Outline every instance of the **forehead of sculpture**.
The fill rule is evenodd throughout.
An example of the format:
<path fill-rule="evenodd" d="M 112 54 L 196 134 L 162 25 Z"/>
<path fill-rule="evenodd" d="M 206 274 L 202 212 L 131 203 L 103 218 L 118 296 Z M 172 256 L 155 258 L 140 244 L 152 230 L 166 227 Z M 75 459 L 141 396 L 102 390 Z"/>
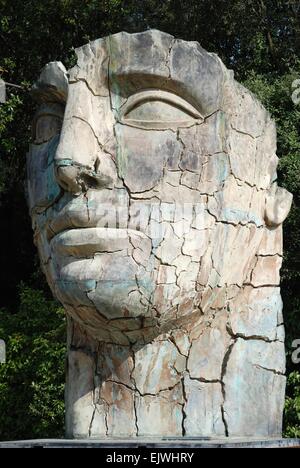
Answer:
<path fill-rule="evenodd" d="M 108 37 L 110 58 L 109 73 L 112 91 L 116 94 L 126 98 L 135 92 L 149 88 L 154 88 L 172 92 L 185 99 L 196 108 L 205 116 L 215 112 L 220 106 L 222 98 L 223 68 L 220 60 L 214 55 L 207 52 L 196 42 L 188 42 L 176 39 L 169 35 L 155 30 L 151 30 L 142 33 L 134 34 L 121 33 Z"/>
<path fill-rule="evenodd" d="M 150 30 L 134 34 L 123 32 L 93 41 L 77 49 L 77 64 L 68 73 L 61 62 L 51 62 L 44 67 L 39 79 L 32 88 L 32 96 L 39 102 L 66 102 L 68 94 L 68 85 L 81 80 L 85 82 L 93 95 L 105 97 L 112 96 L 112 104 L 115 109 L 123 105 L 126 100 L 135 93 L 147 89 L 161 90 L 173 93 L 193 105 L 204 117 L 211 114 L 219 109 L 222 102 L 226 68 L 215 54 L 208 53 L 196 42 L 183 41 L 163 32 L 155 30 Z"/>
<path fill-rule="evenodd" d="M 186 100 L 197 109 L 203 115 L 209 115 L 221 107 L 225 67 L 217 56 L 206 51 L 196 42 L 189 42 L 177 39 L 170 35 L 156 30 L 149 30 L 141 33 L 131 34 L 123 32 L 91 42 L 76 50 L 78 61 L 76 66 L 69 71 L 70 83 L 84 79 L 94 95 L 101 96 L 107 96 L 111 94 L 113 98 L 113 107 L 118 108 L 129 97 L 135 93 L 147 89 L 156 89 L 171 92 Z"/>

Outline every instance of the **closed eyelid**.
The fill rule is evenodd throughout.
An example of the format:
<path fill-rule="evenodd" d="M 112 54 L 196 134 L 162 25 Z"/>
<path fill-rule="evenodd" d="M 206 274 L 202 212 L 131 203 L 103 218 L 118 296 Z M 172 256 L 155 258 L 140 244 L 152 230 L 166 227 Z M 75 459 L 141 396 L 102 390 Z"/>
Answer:
<path fill-rule="evenodd" d="M 55 135 L 60 132 L 63 123 L 64 115 L 64 107 L 60 105 L 54 104 L 43 105 L 37 110 L 36 114 L 32 123 L 32 137 L 35 143 L 42 143 L 48 141 Z"/>
<path fill-rule="evenodd" d="M 163 102 L 171 105 L 185 112 L 195 119 L 200 119 L 204 117 L 201 114 L 197 109 L 182 98 L 175 94 L 169 92 L 158 90 L 147 90 L 135 94 L 129 97 L 125 104 L 121 107 L 121 112 L 124 117 L 130 113 L 134 109 L 146 102 L 157 101 Z"/>
<path fill-rule="evenodd" d="M 51 117 L 64 119 L 64 113 L 65 109 L 63 105 L 53 103 L 51 104 L 45 104 L 40 106 L 36 113 L 34 118 L 34 122 L 35 122 L 42 117 Z"/>
<path fill-rule="evenodd" d="M 33 125 L 35 125 L 43 118 L 51 118 L 63 121 L 63 116 L 59 114 L 53 113 L 40 113 L 36 115 L 34 121 L 33 120 Z"/>
<path fill-rule="evenodd" d="M 120 111 L 120 122 L 126 125 L 139 128 L 158 130 L 162 130 L 170 128 L 188 127 L 198 122 L 202 123 L 204 119 L 198 110 L 186 101 L 177 95 L 169 92 L 158 90 L 145 90 L 131 96 L 122 107 Z"/>

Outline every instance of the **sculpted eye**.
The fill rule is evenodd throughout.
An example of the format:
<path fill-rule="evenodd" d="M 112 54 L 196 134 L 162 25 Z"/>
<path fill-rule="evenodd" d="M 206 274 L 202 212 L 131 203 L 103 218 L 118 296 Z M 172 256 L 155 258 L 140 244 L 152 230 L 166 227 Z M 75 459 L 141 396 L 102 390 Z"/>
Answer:
<path fill-rule="evenodd" d="M 35 144 L 41 144 L 50 140 L 61 131 L 64 113 L 64 107 L 58 104 L 49 104 L 41 106 L 35 117 L 33 124 L 33 138 Z"/>
<path fill-rule="evenodd" d="M 121 122 L 128 125 L 141 128 L 154 129 L 164 129 L 190 126 L 198 122 L 202 122 L 203 118 L 199 112 L 191 105 L 177 95 L 167 92 L 155 90 L 151 90 L 138 93 L 130 97 L 122 109 L 122 113 Z"/>

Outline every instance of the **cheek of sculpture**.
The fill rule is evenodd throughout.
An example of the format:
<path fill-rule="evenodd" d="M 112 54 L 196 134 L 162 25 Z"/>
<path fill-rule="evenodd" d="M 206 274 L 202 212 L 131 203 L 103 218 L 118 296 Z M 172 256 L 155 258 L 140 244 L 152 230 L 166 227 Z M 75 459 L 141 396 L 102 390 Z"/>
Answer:
<path fill-rule="evenodd" d="M 169 130 L 163 131 L 145 130 L 117 124 L 116 128 L 116 132 L 118 144 L 118 151 L 117 158 L 119 174 L 132 194 L 146 192 L 154 188 L 164 176 L 164 170 L 169 170 L 173 168 L 178 168 L 181 148 L 176 138 L 176 134 Z"/>

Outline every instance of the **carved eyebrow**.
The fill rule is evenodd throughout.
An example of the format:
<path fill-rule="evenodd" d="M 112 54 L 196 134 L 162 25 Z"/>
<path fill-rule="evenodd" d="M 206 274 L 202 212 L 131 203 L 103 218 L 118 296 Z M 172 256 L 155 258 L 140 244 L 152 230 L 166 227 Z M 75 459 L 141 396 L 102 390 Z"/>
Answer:
<path fill-rule="evenodd" d="M 120 110 L 123 116 L 125 116 L 138 106 L 146 102 L 161 101 L 169 104 L 176 107 L 181 110 L 185 112 L 195 119 L 203 119 L 203 117 L 199 111 L 185 100 L 177 95 L 166 91 L 158 90 L 145 90 L 140 92 L 136 93 L 129 97 L 127 101 L 123 105 Z"/>

